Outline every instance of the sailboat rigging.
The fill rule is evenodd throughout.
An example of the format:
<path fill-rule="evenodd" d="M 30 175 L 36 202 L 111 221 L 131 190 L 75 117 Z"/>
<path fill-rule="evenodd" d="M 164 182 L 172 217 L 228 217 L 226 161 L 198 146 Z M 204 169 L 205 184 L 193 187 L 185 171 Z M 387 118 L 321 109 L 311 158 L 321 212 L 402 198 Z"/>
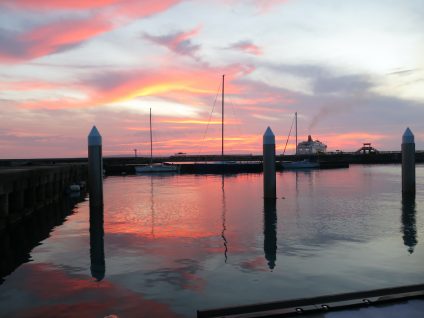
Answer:
<path fill-rule="evenodd" d="M 283 161 L 280 166 L 284 169 L 304 169 L 319 168 L 319 163 L 315 162 L 311 162 L 308 158 L 300 161 Z M 295 112 L 295 116 L 294 120 L 295 126 L 295 153 L 297 156 L 298 152 L 298 135 L 297 116 L 297 112 Z M 293 122 L 286 142 L 286 146 L 287 146 L 288 141 L 290 136 L 293 124 Z M 283 154 L 284 155 L 286 147 L 285 148 L 284 148 Z"/>
<path fill-rule="evenodd" d="M 150 129 L 150 163 L 149 165 L 137 166 L 135 168 L 135 172 L 138 173 L 150 173 L 171 172 L 177 172 L 178 168 L 178 167 L 174 165 L 164 164 L 163 163 L 153 164 L 153 149 L 152 128 L 152 116 L 151 107 L 150 109 L 149 123 Z"/>
<path fill-rule="evenodd" d="M 222 150 L 221 155 L 223 161 L 224 159 L 224 91 L 225 79 L 225 75 L 222 75 L 222 110 L 222 120 L 221 124 L 222 128 Z"/>

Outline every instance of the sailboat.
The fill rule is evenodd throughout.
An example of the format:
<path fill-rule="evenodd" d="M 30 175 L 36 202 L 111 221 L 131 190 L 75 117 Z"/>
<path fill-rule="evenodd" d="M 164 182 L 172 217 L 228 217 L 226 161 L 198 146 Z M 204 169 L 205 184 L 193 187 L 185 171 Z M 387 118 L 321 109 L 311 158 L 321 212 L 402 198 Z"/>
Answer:
<path fill-rule="evenodd" d="M 221 160 L 219 161 L 215 161 L 207 163 L 210 165 L 217 165 L 222 166 L 220 165 L 236 164 L 236 162 L 232 161 L 225 160 L 224 157 L 224 106 L 225 86 L 225 75 L 222 75 L 222 80 L 221 101 L 221 150 Z"/>
<path fill-rule="evenodd" d="M 176 172 L 178 171 L 178 167 L 174 165 L 166 164 L 161 163 L 153 164 L 153 153 L 152 132 L 152 120 L 151 107 L 150 109 L 150 164 L 148 165 L 139 166 L 135 166 L 135 172 L 138 173 L 155 173 L 172 172 Z"/>
<path fill-rule="evenodd" d="M 281 162 L 281 167 L 284 169 L 294 170 L 295 169 L 306 169 L 319 168 L 319 163 L 317 162 L 313 162 L 308 159 L 303 159 L 305 160 L 297 161 L 285 161 Z M 298 153 L 298 149 L 297 136 L 298 138 L 297 131 L 297 112 L 295 112 L 295 128 L 296 156 Z M 289 132 L 289 136 L 290 138 L 290 134 Z"/>

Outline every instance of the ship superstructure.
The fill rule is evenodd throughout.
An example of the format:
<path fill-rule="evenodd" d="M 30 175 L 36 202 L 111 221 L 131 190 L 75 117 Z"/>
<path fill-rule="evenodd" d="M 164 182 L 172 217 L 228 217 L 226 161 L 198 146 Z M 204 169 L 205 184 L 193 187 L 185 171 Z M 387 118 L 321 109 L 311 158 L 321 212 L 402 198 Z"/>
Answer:
<path fill-rule="evenodd" d="M 297 154 L 308 154 L 325 153 L 327 149 L 327 145 L 326 145 L 318 140 L 313 140 L 310 134 L 307 141 L 300 142 L 297 146 Z"/>

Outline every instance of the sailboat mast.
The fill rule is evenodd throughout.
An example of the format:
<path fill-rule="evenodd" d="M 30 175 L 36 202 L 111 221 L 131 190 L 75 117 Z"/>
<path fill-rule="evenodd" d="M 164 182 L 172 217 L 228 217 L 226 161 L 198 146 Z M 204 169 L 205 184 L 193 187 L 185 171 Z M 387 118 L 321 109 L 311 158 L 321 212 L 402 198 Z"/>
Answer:
<path fill-rule="evenodd" d="M 150 109 L 150 121 L 149 119 L 150 125 L 150 163 L 152 166 L 153 161 L 152 152 L 152 120 L 151 107 Z"/>
<path fill-rule="evenodd" d="M 297 151 L 298 145 L 298 138 L 297 140 L 298 135 L 297 122 L 297 112 L 295 112 L 295 152 L 296 150 L 295 154 L 297 155 L 298 149 Z"/>
<path fill-rule="evenodd" d="M 222 158 L 223 160 L 224 154 L 224 81 L 225 75 L 222 75 L 222 153 L 221 151 Z"/>

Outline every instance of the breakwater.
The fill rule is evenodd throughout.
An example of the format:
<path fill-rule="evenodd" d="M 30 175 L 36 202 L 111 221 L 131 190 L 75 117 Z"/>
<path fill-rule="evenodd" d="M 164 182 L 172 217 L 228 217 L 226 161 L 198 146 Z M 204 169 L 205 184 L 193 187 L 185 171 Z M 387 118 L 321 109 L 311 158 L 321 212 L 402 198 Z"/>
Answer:
<path fill-rule="evenodd" d="M 248 172 L 262 172 L 262 155 L 255 155 L 243 154 L 241 155 L 226 155 L 223 157 L 219 155 L 205 155 L 158 157 L 154 158 L 153 163 L 170 162 L 180 165 L 182 173 L 214 173 L 221 172 L 225 173 Z M 402 159 L 401 151 L 383 152 L 366 154 L 350 153 L 332 153 L 308 155 L 276 155 L 277 166 L 277 170 L 281 170 L 277 162 L 285 161 L 298 161 L 306 159 L 320 163 L 320 169 L 337 168 L 348 167 L 349 164 L 400 164 Z M 143 157 L 133 158 L 135 157 L 107 158 L 104 158 L 104 168 L 107 175 L 133 174 L 135 165 L 150 163 L 150 158 Z M 424 163 L 424 151 L 416 151 L 416 163 Z M 228 162 L 224 165 L 218 163 L 224 161 Z M 227 164 L 232 161 L 235 163 Z"/>
<path fill-rule="evenodd" d="M 321 169 L 325 168 L 344 167 L 348 164 L 400 164 L 402 159 L 401 151 L 388 151 L 383 152 L 364 154 L 351 152 L 331 153 L 308 155 L 276 155 L 277 162 L 282 161 L 297 161 L 307 159 L 320 162 Z M 210 162 L 223 161 L 250 162 L 251 164 L 245 166 L 241 172 L 258 172 L 262 171 L 262 155 L 243 154 L 239 154 L 220 156 L 222 155 L 189 155 L 179 156 L 157 157 L 153 158 L 153 163 L 172 162 L 177 163 L 182 165 L 182 172 L 191 173 L 196 173 L 222 171 L 223 168 L 218 165 L 213 166 L 206 164 Z M 103 163 L 106 175 L 134 174 L 134 165 L 150 164 L 150 158 L 146 157 L 103 157 Z M 59 165 L 72 163 L 75 164 L 87 164 L 87 158 L 48 158 L 46 159 L 4 159 L 0 160 L 0 167 L 32 167 L 36 165 Z M 424 151 L 419 150 L 415 152 L 415 163 L 424 163 Z M 196 163 L 195 167 L 189 163 Z"/>
<path fill-rule="evenodd" d="M 81 181 L 86 180 L 87 168 L 86 164 L 62 164 L 58 165 L 34 166 L 0 168 L 0 231 L 19 223 L 24 219 L 47 206 L 61 199 L 70 185 Z"/>

